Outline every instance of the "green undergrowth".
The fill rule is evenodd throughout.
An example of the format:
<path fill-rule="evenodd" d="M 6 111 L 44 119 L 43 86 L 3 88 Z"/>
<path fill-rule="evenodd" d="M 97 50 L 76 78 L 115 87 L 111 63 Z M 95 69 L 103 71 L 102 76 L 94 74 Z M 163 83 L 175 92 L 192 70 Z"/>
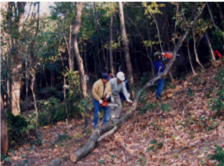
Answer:
<path fill-rule="evenodd" d="M 209 105 L 211 109 L 211 110 L 216 111 L 216 115 L 219 116 L 223 116 L 224 114 L 224 72 L 223 74 L 224 69 L 224 65 L 223 65 L 221 66 L 217 69 L 217 70 L 215 74 L 215 78 L 216 86 L 215 85 L 214 89 L 216 96 L 213 98 L 209 100 Z"/>
<path fill-rule="evenodd" d="M 215 160 L 219 163 L 215 166 L 223 166 L 224 164 L 224 153 L 223 148 L 217 145 L 215 145 L 215 149 L 213 150 L 215 150 L 215 154 L 211 156 L 211 154 L 208 158 L 212 160 Z"/>

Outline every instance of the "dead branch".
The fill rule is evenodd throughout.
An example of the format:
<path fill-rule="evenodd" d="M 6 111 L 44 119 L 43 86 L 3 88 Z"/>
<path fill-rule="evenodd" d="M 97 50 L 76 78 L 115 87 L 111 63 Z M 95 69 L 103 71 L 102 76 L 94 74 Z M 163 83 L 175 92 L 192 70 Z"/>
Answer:
<path fill-rule="evenodd" d="M 113 129 L 106 133 L 101 136 L 97 141 L 99 142 L 110 135 L 114 133 L 117 129 L 118 128 L 116 124 Z"/>

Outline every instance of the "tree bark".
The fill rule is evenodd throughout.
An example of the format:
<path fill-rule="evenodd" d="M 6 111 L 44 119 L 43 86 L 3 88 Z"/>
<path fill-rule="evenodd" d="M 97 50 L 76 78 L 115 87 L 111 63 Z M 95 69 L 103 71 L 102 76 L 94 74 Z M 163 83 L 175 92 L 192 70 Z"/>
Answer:
<path fill-rule="evenodd" d="M 196 58 L 197 63 L 199 64 L 205 73 L 206 73 L 205 69 L 201 63 L 198 57 L 198 56 L 196 48 L 196 44 L 194 32 L 194 26 L 192 29 L 193 40 L 194 44 L 194 50 Z"/>
<path fill-rule="evenodd" d="M 207 30 L 205 33 L 207 41 L 207 43 L 209 47 L 211 55 L 212 60 L 215 62 L 216 61 L 215 56 L 213 52 L 212 46 L 210 40 L 209 36 L 208 35 Z"/>
<path fill-rule="evenodd" d="M 7 155 L 9 146 L 8 134 L 7 125 L 6 117 L 5 115 L 3 102 L 2 97 L 0 94 L 1 113 L 1 134 L 0 132 L 1 138 L 1 154 Z"/>
<path fill-rule="evenodd" d="M 222 1 L 218 1 L 217 3 L 220 3 L 218 5 L 220 18 L 223 24 L 224 20 L 224 17 L 222 11 L 222 6 L 221 8 L 222 4 Z"/>
<path fill-rule="evenodd" d="M 113 52 L 112 48 L 113 38 L 113 15 L 111 15 L 110 26 L 110 69 L 112 73 L 114 73 L 113 58 Z"/>
<path fill-rule="evenodd" d="M 73 32 L 74 40 L 73 46 L 74 45 L 75 56 L 77 61 L 79 70 L 80 84 L 82 92 L 83 99 L 86 99 L 87 94 L 87 90 L 85 78 L 85 73 L 84 68 L 83 61 L 79 53 L 78 44 L 77 42 L 78 36 L 79 31 L 81 23 L 81 17 L 83 5 L 83 2 L 79 2 L 77 6 L 77 12 L 75 20 Z M 88 126 L 91 120 L 90 118 L 90 114 L 88 109 L 85 109 L 85 126 Z"/>
<path fill-rule="evenodd" d="M 35 67 L 31 67 L 31 72 L 30 73 L 32 77 L 31 81 L 31 85 L 30 86 L 33 96 L 34 103 L 34 107 L 36 112 L 36 132 L 38 128 L 38 112 L 36 99 L 35 86 L 36 76 L 35 71 Z"/>
<path fill-rule="evenodd" d="M 28 104 L 27 106 L 28 102 L 28 69 L 27 68 L 28 64 L 27 60 L 28 62 L 27 57 L 26 55 L 25 66 L 25 73 L 26 71 L 25 75 L 26 79 L 25 77 L 26 81 L 25 79 L 26 83 L 26 94 L 25 98 L 26 104 L 26 113 L 28 113 Z M 26 50 L 27 55 L 28 53 L 28 45 L 27 43 Z"/>
<path fill-rule="evenodd" d="M 20 107 L 20 94 L 21 86 L 22 74 L 21 76 L 22 70 L 22 56 L 19 52 L 18 54 L 13 54 L 12 61 L 12 78 L 11 93 L 11 97 L 12 113 L 15 115 L 20 115 L 21 110 Z M 17 2 L 18 12 L 19 16 L 15 19 L 18 21 L 18 25 L 17 27 L 19 32 L 21 31 L 22 27 L 21 25 L 23 21 L 22 16 L 23 18 L 24 12 L 25 2 Z M 16 46 L 19 51 L 22 52 L 22 47 L 18 45 L 20 45 L 19 41 L 17 40 Z"/>
<path fill-rule="evenodd" d="M 129 42 L 127 36 L 126 31 L 124 18 L 123 7 L 122 2 L 118 2 L 119 4 L 119 9 L 120 19 L 120 23 L 122 35 L 122 42 L 124 46 L 125 53 L 125 57 L 126 65 L 128 73 L 128 81 L 131 88 L 131 97 L 134 98 L 135 94 L 134 96 L 134 91 L 132 89 L 133 83 L 134 83 L 132 70 L 132 66 L 129 53 L 129 45 L 128 47 Z"/>

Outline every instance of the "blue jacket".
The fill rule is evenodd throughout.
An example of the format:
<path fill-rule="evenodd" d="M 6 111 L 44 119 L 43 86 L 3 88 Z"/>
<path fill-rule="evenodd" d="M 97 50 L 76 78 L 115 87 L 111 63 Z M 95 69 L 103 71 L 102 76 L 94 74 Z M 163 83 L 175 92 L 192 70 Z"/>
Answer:
<path fill-rule="evenodd" d="M 154 59 L 153 61 L 154 65 L 156 74 L 157 74 L 160 67 L 161 66 L 160 72 L 163 72 L 164 71 L 164 67 L 161 60 L 160 59 L 157 63 Z"/>

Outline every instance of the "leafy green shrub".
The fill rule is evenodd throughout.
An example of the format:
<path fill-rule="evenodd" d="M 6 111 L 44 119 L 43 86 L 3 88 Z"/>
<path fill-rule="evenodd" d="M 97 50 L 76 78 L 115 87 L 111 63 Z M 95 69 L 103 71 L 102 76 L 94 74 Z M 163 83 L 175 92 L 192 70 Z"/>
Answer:
<path fill-rule="evenodd" d="M 221 147 L 217 145 L 216 144 L 215 154 L 209 157 L 209 159 L 210 159 L 218 161 L 218 165 L 216 166 L 223 166 L 224 164 L 224 152 L 222 148 L 223 147 Z"/>
<path fill-rule="evenodd" d="M 8 155 L 0 154 L 1 156 L 1 160 L 5 161 L 7 163 L 11 161 L 11 160 Z"/>
<path fill-rule="evenodd" d="M 23 143 L 24 139 L 23 139 L 26 135 L 29 130 L 27 130 L 28 123 L 24 117 L 20 115 L 18 116 L 14 116 L 11 112 L 7 112 L 6 114 L 7 124 L 8 131 L 9 143 L 10 147 L 12 147 L 16 145 L 17 144 L 19 144 Z"/>
<path fill-rule="evenodd" d="M 61 104 L 59 100 L 59 99 L 52 97 L 47 100 L 49 101 L 39 101 L 41 109 L 42 107 L 44 111 L 43 112 L 39 111 L 39 124 L 40 126 L 44 126 L 50 124 L 57 123 L 59 121 L 64 121 L 67 117 L 66 111 L 65 108 L 65 104 Z M 71 116 L 71 112 L 69 112 L 70 114 Z M 67 101 L 68 100 L 64 101 L 67 102 Z"/>

